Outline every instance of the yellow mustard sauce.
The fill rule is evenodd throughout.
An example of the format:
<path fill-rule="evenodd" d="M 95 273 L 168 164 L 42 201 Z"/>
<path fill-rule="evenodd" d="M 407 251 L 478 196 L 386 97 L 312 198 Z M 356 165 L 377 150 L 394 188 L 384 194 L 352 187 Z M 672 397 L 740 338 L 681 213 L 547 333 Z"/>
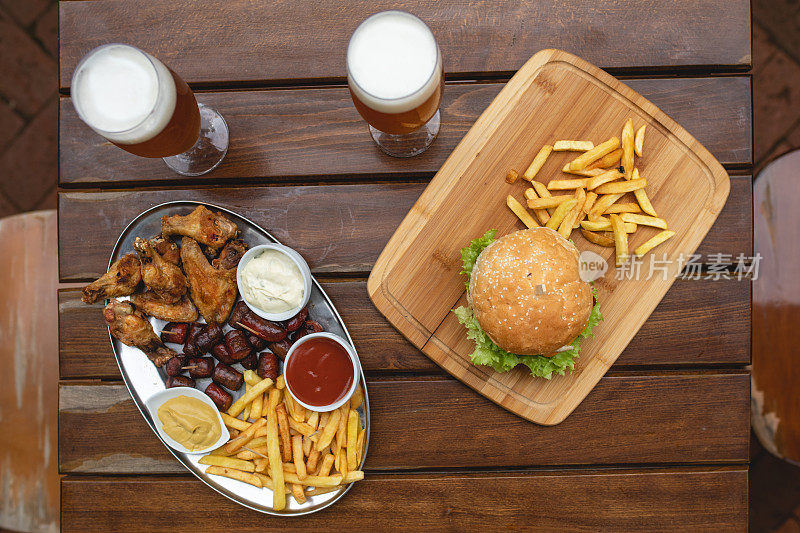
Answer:
<path fill-rule="evenodd" d="M 157 410 L 157 415 L 162 424 L 163 431 L 171 438 L 191 451 L 199 450 L 210 447 L 220 438 L 221 428 L 217 415 L 214 409 L 199 399 L 185 396 L 178 396 L 163 403 Z"/>

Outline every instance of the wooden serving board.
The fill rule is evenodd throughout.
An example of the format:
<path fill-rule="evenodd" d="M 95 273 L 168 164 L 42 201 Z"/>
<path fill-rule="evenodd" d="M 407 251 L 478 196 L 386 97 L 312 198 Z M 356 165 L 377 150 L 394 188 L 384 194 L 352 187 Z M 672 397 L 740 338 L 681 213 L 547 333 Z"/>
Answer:
<path fill-rule="evenodd" d="M 729 177 L 721 165 L 692 136 L 650 102 L 602 70 L 570 54 L 555 50 L 543 50 L 532 57 L 511 79 L 454 150 L 397 229 L 376 262 L 369 279 L 368 291 L 374 304 L 403 335 L 446 371 L 499 405 L 533 422 L 550 425 L 563 421 L 595 386 L 659 303 L 681 269 L 679 258 L 693 254 L 723 207 L 730 188 Z M 451 310 L 467 302 L 459 250 L 489 229 L 498 229 L 498 237 L 524 227 L 504 204 L 509 193 L 524 203 L 523 192 L 530 184 L 520 178 L 514 185 L 503 181 L 508 169 L 515 168 L 521 175 L 541 146 L 562 139 L 589 139 L 598 144 L 613 136 L 621 137 L 622 126 L 632 116 L 635 129 L 647 124 L 642 158 L 635 161 L 647 184 L 646 190 L 657 212 L 678 234 L 655 250 L 658 260 L 667 259 L 666 276 L 659 272 L 647 280 L 652 253 L 645 257 L 640 279 L 617 279 L 612 248 L 605 248 L 589 243 L 575 230 L 571 236 L 579 249 L 596 251 L 608 261 L 611 268 L 595 284 L 604 320 L 595 330 L 595 337 L 582 341 L 580 354 L 573 373 L 548 379 L 533 378 L 522 365 L 507 373 L 495 373 L 491 368 L 473 365 L 469 359 L 473 344 Z M 574 152 L 553 153 L 535 179 L 545 182 L 565 177 L 560 167 L 578 155 Z M 631 251 L 661 230 L 641 227 L 629 241 Z"/>

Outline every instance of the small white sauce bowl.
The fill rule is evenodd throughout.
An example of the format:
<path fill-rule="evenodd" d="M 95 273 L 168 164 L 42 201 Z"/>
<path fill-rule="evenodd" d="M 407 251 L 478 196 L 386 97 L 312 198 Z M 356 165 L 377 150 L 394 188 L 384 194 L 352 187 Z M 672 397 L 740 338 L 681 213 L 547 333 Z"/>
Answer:
<path fill-rule="evenodd" d="M 287 389 L 294 400 L 304 407 L 313 411 L 324 412 L 332 411 L 344 405 L 354 393 L 359 381 L 360 371 L 360 363 L 353 347 L 344 339 L 331 333 L 324 332 L 310 334 L 303 337 L 293 344 L 287 354 L 284 361 L 284 375 Z M 350 388 L 343 398 L 332 404 L 325 406 L 317 406 L 307 404 L 300 400 L 291 389 L 290 381 L 287 377 L 286 370 L 290 360 L 297 347 L 312 339 L 321 337 L 333 340 L 342 346 L 348 354 L 352 363 L 353 369 L 353 381 Z"/>
<path fill-rule="evenodd" d="M 174 387 L 159 392 L 147 399 L 145 403 L 150 413 L 152 419 L 161 438 L 171 447 L 180 452 L 191 454 L 201 454 L 209 452 L 225 444 L 230 439 L 230 433 L 224 424 L 218 409 L 211 399 L 204 393 L 198 389 L 187 387 Z M 199 399 L 211 407 L 216 415 L 221 429 L 221 434 L 219 439 L 208 448 L 195 450 L 190 450 L 167 435 L 163 429 L 163 425 L 158 417 L 157 411 L 162 404 L 169 400 L 179 396 L 185 396 Z"/>
<path fill-rule="evenodd" d="M 272 244 L 257 245 L 251 248 L 243 255 L 237 267 L 237 272 L 236 276 L 239 292 L 246 304 L 254 313 L 261 317 L 271 321 L 281 321 L 289 319 L 295 316 L 301 309 L 307 305 L 311 297 L 312 283 L 311 271 L 306 262 L 300 254 L 291 248 L 276 243 Z M 267 250 L 276 250 L 282 253 L 291 259 L 297 266 L 303 278 L 304 290 L 303 300 L 299 306 L 293 309 L 280 313 L 270 313 L 261 309 L 249 300 L 243 289 L 242 276 L 243 269 L 250 260 Z"/>

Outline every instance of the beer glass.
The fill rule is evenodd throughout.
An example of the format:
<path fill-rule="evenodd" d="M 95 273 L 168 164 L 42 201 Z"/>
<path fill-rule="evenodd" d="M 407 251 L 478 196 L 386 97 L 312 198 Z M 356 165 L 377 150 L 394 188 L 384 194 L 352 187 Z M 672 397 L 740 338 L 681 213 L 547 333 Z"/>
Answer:
<path fill-rule="evenodd" d="M 101 46 L 89 52 L 78 64 L 72 77 L 71 96 L 77 113 L 89 127 L 115 145 L 135 155 L 153 158 L 162 158 L 170 169 L 185 176 L 198 176 L 211 171 L 223 160 L 228 148 L 229 132 L 224 118 L 211 107 L 197 103 L 191 90 L 181 78 L 153 56 L 133 46 L 115 43 Z"/>
<path fill-rule="evenodd" d="M 426 150 L 438 134 L 440 123 L 439 107 L 444 83 L 441 54 L 432 32 L 427 25 L 415 16 L 403 11 L 385 11 L 373 15 L 362 22 L 350 39 L 347 51 L 348 85 L 353 102 L 360 115 L 367 121 L 372 138 L 383 151 L 395 157 L 411 157 Z"/>

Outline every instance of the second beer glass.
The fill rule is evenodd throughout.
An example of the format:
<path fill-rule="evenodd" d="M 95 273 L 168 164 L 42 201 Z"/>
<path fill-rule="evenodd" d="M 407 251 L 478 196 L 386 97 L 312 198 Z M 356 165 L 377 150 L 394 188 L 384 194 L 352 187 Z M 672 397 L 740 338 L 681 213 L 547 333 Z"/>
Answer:
<path fill-rule="evenodd" d="M 432 32 L 424 22 L 409 13 L 398 11 L 385 11 L 369 17 L 356 29 L 350 40 L 347 52 L 348 83 L 352 99 L 359 113 L 368 123 L 373 140 L 384 152 L 397 157 L 411 157 L 426 150 L 438 134 L 440 123 L 439 107 L 444 83 L 441 54 Z"/>

